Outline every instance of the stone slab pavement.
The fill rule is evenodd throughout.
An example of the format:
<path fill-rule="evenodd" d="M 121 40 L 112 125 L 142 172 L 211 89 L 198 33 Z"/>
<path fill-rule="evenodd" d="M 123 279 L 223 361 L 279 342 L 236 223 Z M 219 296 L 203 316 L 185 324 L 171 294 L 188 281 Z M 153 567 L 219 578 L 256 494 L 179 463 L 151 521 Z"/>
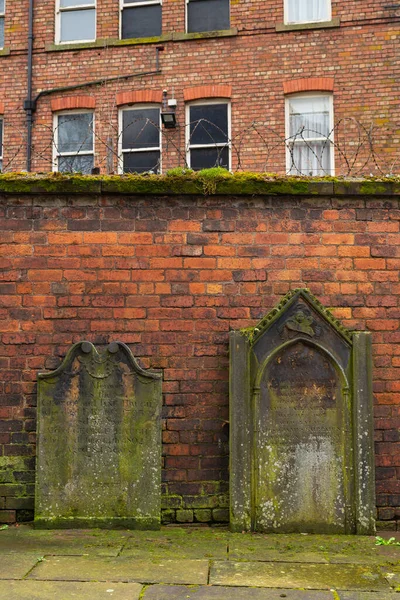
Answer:
<path fill-rule="evenodd" d="M 0 600 L 9 600 L 281 600 L 400 600 L 400 546 L 376 546 L 374 537 L 352 536 L 233 534 L 223 527 L 165 527 L 157 532 L 114 530 L 36 530 L 27 524 L 0 529 Z M 399 537 L 397 533 L 385 532 L 384 538 Z"/>

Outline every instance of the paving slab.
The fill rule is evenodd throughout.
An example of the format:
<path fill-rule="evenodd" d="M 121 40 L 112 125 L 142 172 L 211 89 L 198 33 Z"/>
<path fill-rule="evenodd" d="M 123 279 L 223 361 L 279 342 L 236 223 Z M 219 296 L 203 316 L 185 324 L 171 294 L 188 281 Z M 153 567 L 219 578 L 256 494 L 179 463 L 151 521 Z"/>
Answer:
<path fill-rule="evenodd" d="M 99 581 L 155 583 L 207 584 L 209 564 L 207 560 L 157 560 L 151 561 L 121 557 L 113 558 L 105 557 L 61 556 L 59 557 L 46 557 L 29 575 L 29 579 L 35 579 L 61 581 Z"/>
<path fill-rule="evenodd" d="M 142 585 L 135 583 L 112 583 L 106 582 L 102 583 L 86 582 L 58 582 L 36 581 L 0 581 L 0 598 L 7 600 L 53 600 L 56 598 L 58 600 L 138 600 L 142 589 Z"/>
<path fill-rule="evenodd" d="M 281 600 L 284 598 L 287 600 L 333 600 L 334 596 L 331 592 L 271 589 L 267 590 L 263 589 L 234 587 L 206 586 L 176 586 L 154 585 L 146 588 L 142 596 L 143 600 L 247 600 Z"/>
<path fill-rule="evenodd" d="M 393 593 L 389 592 L 344 592 L 338 591 L 338 593 L 340 600 L 395 600 L 399 598 L 399 595 L 394 592 Z"/>
<path fill-rule="evenodd" d="M 284 556 L 290 557 L 299 556 L 301 561 L 303 556 L 318 557 L 315 562 L 322 562 L 329 559 L 329 555 L 351 556 L 356 555 L 364 558 L 377 556 L 380 552 L 375 544 L 375 538 L 368 536 L 324 535 L 298 534 L 250 534 L 229 534 L 229 558 L 235 560 L 265 560 L 265 556 L 273 556 L 277 552 L 281 561 Z"/>
<path fill-rule="evenodd" d="M 126 557 L 151 558 L 155 557 L 166 558 L 211 559 L 227 559 L 228 535 L 226 530 L 198 528 L 172 528 L 169 530 L 163 530 L 160 532 L 146 532 L 138 531 L 132 532 L 123 549 L 121 555 Z"/>
<path fill-rule="evenodd" d="M 329 561 L 327 553 L 307 552 L 287 552 L 279 550 L 273 550 L 269 549 L 263 550 L 255 550 L 252 554 L 250 559 L 247 555 L 235 550 L 231 551 L 229 548 L 229 560 L 238 562 L 252 560 L 250 561 L 271 562 L 289 562 L 314 563 L 323 563 L 327 564 Z"/>
<path fill-rule="evenodd" d="M 327 554 L 328 562 L 332 564 L 354 564 L 377 565 L 385 565 L 396 564 L 399 560 L 390 553 L 380 553 L 376 552 L 375 554 Z"/>
<path fill-rule="evenodd" d="M 39 555 L 29 554 L 2 554 L 0 561 L 0 580 L 9 579 L 21 579 L 29 573 L 29 572 L 43 557 Z M 1 594 L 0 598 L 2 598 Z"/>
<path fill-rule="evenodd" d="M 0 531 L 0 556 L 3 552 L 10 553 L 39 553 L 43 555 L 89 555 L 117 556 L 122 549 L 128 537 L 125 531 L 85 530 L 37 530 L 24 526 Z"/>
<path fill-rule="evenodd" d="M 373 591 L 390 590 L 390 585 L 384 574 L 376 567 L 374 568 L 368 565 L 303 564 L 299 563 L 232 562 L 228 561 L 224 562 L 216 561 L 211 568 L 210 579 L 209 583 L 213 585 L 244 586 L 253 586 L 257 587 L 315 589 L 320 590 L 338 588 L 348 590 Z"/>

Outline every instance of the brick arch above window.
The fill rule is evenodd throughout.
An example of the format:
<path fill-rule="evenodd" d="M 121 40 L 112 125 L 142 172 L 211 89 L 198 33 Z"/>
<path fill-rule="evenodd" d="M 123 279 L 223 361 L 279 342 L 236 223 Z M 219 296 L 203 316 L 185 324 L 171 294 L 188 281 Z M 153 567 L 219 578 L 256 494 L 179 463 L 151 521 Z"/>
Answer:
<path fill-rule="evenodd" d="M 0 115 L 3 115 L 5 111 L 5 103 L 1 101 L 0 102 Z"/>
<path fill-rule="evenodd" d="M 283 86 L 284 94 L 288 94 L 305 92 L 314 91 L 324 91 L 333 92 L 334 88 L 334 77 L 319 77 L 317 78 L 305 78 L 292 80 L 283 82 Z"/>
<path fill-rule="evenodd" d="M 200 86 L 189 88 L 184 89 L 184 101 L 186 102 L 195 100 L 199 99 L 212 98 L 230 98 L 232 94 L 232 85 L 204 85 Z"/>
<path fill-rule="evenodd" d="M 94 109 L 95 107 L 96 101 L 94 96 L 82 95 L 78 96 L 74 96 L 58 98 L 51 99 L 51 110 L 54 112 L 63 110 L 84 109 Z"/>
<path fill-rule="evenodd" d="M 138 90 L 136 91 L 129 91 L 121 92 L 117 93 L 116 98 L 116 102 L 118 106 L 139 103 L 155 103 L 160 104 L 162 101 L 162 91 L 154 90 Z"/>

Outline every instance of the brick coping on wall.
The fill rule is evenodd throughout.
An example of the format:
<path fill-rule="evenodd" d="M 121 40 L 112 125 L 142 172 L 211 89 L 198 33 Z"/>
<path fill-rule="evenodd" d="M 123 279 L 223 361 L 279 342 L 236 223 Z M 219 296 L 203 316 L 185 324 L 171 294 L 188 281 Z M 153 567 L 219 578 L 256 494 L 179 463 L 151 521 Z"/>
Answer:
<path fill-rule="evenodd" d="M 337 196 L 390 196 L 400 194 L 400 176 L 376 177 L 353 179 L 355 178 L 273 176 L 266 174 L 240 173 L 232 174 L 228 172 L 214 175 L 213 169 L 189 174 L 155 175 L 91 176 L 74 174 L 70 175 L 63 175 L 59 173 L 39 174 L 10 174 L 0 175 L 0 193 L 21 194 L 63 194 L 67 193 L 80 194 L 108 194 L 151 195 L 155 194 L 172 195 L 191 195 L 195 194 L 212 195 L 236 195 L 249 196 L 254 195 Z"/>

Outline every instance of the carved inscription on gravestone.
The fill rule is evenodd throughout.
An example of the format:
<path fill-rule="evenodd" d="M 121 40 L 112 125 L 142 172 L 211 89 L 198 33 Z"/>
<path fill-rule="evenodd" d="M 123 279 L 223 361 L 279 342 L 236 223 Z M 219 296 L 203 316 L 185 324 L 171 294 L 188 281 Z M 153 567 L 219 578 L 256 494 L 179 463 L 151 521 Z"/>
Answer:
<path fill-rule="evenodd" d="M 35 518 L 37 525 L 50 526 L 63 526 L 67 521 L 70 526 L 97 526 L 119 524 L 129 527 L 158 527 L 160 518 L 160 489 L 161 441 L 160 437 L 161 377 L 159 373 L 142 371 L 126 344 L 113 342 L 102 352 L 98 352 L 90 342 L 81 342 L 73 346 L 60 367 L 55 372 L 39 374 L 38 393 L 38 428 L 37 483 Z"/>
<path fill-rule="evenodd" d="M 259 448 L 257 459 L 256 508 L 256 521 L 261 528 L 271 530 L 289 529 L 302 531 L 307 530 L 345 531 L 345 497 L 342 448 L 346 438 L 346 427 L 341 408 L 341 387 L 339 379 L 330 359 L 319 350 L 302 341 L 298 341 L 281 349 L 265 369 L 260 385 L 260 395 L 256 444 Z"/>
<path fill-rule="evenodd" d="M 230 524 L 234 531 L 252 530 L 266 532 L 352 533 L 372 534 L 375 528 L 375 497 L 374 478 L 371 337 L 368 332 L 349 332 L 307 289 L 298 289 L 288 293 L 254 328 L 230 333 Z"/>

